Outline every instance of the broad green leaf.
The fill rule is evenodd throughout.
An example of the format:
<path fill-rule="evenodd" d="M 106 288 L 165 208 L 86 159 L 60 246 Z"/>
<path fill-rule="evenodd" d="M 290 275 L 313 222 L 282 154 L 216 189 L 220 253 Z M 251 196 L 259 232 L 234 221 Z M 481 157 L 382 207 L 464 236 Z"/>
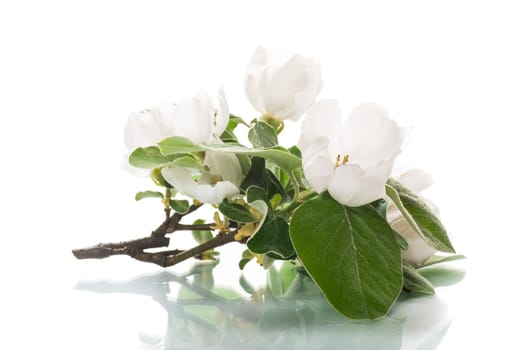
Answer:
<path fill-rule="evenodd" d="M 149 169 L 155 168 L 166 164 L 173 160 L 173 157 L 169 157 L 162 154 L 159 148 L 154 146 L 143 148 L 138 148 L 131 153 L 128 159 L 129 163 L 130 164 L 135 167 Z"/>
<path fill-rule="evenodd" d="M 371 205 L 352 208 L 343 206 L 327 195 L 307 202 L 296 210 L 292 218 L 290 229 L 292 242 L 298 256 L 308 273 L 320 288 L 332 306 L 342 314 L 352 319 L 376 319 L 385 316 L 401 291 L 402 285 L 402 265 L 401 252 L 392 229 L 383 216 Z"/>
<path fill-rule="evenodd" d="M 160 142 L 159 146 L 162 153 L 167 156 L 169 155 L 191 153 L 195 152 L 210 151 L 248 155 L 260 157 L 274 161 L 279 166 L 284 170 L 290 173 L 294 169 L 301 167 L 301 159 L 288 152 L 287 150 L 280 147 L 277 147 L 269 149 L 259 149 L 247 148 L 238 144 L 228 143 L 208 145 L 198 145 L 185 138 L 177 136 L 174 136 L 166 139 Z"/>
<path fill-rule="evenodd" d="M 431 257 L 427 260 L 421 265 L 417 266 L 417 268 L 425 267 L 445 262 L 449 262 L 463 259 L 467 258 L 463 255 L 459 254 L 455 255 L 448 255 L 444 256 L 440 255 L 435 255 Z"/>
<path fill-rule="evenodd" d="M 136 201 L 143 200 L 141 199 L 148 198 L 158 198 L 162 199 L 164 196 L 161 192 L 153 191 L 144 191 L 136 193 L 135 198 Z"/>
<path fill-rule="evenodd" d="M 189 209 L 190 206 L 188 201 L 186 200 L 176 200 L 170 199 L 172 200 L 169 200 L 170 207 L 176 212 L 182 214 L 186 213 Z"/>
<path fill-rule="evenodd" d="M 289 224 L 282 218 L 272 214 L 269 214 L 263 224 L 257 232 L 251 236 L 247 243 L 248 248 L 253 252 L 260 254 L 274 253 L 273 258 L 288 259 L 294 256 L 295 254 L 290 238 L 289 231 Z"/>
<path fill-rule="evenodd" d="M 248 138 L 254 147 L 265 148 L 269 148 L 273 147 L 278 146 L 278 138 L 275 129 L 267 123 L 263 121 L 257 121 L 253 127 L 249 130 L 248 134 Z"/>
<path fill-rule="evenodd" d="M 437 216 L 434 214 L 429 206 L 415 194 L 396 180 L 390 179 L 386 187 L 387 194 L 393 201 L 408 222 L 426 243 L 440 251 L 451 253 L 456 253 L 448 237 L 446 230 Z"/>
<path fill-rule="evenodd" d="M 194 238 L 197 243 L 201 244 L 212 239 L 213 237 L 211 231 L 207 230 L 193 230 L 192 233 L 193 238 Z M 198 219 L 193 222 L 194 225 L 200 225 L 205 223 L 205 221 L 201 219 Z"/>
<path fill-rule="evenodd" d="M 218 208 L 221 213 L 229 219 L 236 222 L 247 223 L 257 221 L 251 214 L 249 210 L 245 207 L 239 204 L 233 203 L 229 203 L 225 200 L 219 204 Z"/>
<path fill-rule="evenodd" d="M 431 295 L 435 294 L 434 288 L 430 282 L 417 271 L 414 267 L 409 264 L 405 262 L 403 265 L 403 289 L 409 292 L 414 292 L 427 295 Z"/>

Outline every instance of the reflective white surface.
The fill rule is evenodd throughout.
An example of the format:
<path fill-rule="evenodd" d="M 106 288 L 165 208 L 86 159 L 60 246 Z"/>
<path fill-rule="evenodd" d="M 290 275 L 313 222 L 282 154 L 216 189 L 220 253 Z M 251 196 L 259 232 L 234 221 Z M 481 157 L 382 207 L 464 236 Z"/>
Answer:
<path fill-rule="evenodd" d="M 82 280 L 77 283 L 74 297 L 77 305 L 92 304 L 90 308 L 78 313 L 76 323 L 84 317 L 88 320 L 81 323 L 96 334 L 104 333 L 104 337 L 89 338 L 89 347 L 108 348 L 122 346 L 123 337 L 129 348 L 148 349 L 328 349 L 345 347 L 351 349 L 437 349 L 454 319 L 448 306 L 439 296 L 421 297 L 403 295 L 385 319 L 378 321 L 351 321 L 335 312 L 308 278 L 297 276 L 285 296 L 275 294 L 279 291 L 256 287 L 250 296 L 238 285 L 220 283 L 226 273 L 240 276 L 239 272 L 219 267 L 214 269 L 212 264 L 198 264 L 181 274 L 167 271 L 141 275 L 125 280 Z M 464 273 L 461 268 L 427 268 L 425 273 L 437 286 L 448 285 L 462 280 Z"/>

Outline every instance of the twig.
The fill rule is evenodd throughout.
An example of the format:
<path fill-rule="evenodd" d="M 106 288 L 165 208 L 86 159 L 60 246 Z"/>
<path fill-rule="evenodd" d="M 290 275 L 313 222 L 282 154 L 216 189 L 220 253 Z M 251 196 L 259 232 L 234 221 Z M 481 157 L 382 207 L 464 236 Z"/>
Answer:
<path fill-rule="evenodd" d="M 181 224 L 180 222 L 183 217 L 193 212 L 199 208 L 202 204 L 195 204 L 189 207 L 189 211 L 183 214 L 175 213 L 170 216 L 168 215 L 163 223 L 147 237 L 133 240 L 115 243 L 101 243 L 91 247 L 73 250 L 72 252 L 77 259 L 100 259 L 115 255 L 127 255 L 135 259 L 140 261 L 153 263 L 163 267 L 171 266 L 188 259 L 192 257 L 198 257 L 207 251 L 231 242 L 235 241 L 234 237 L 237 231 L 237 229 L 226 233 L 220 233 L 210 240 L 203 243 L 188 250 L 179 250 L 179 249 L 154 252 L 145 252 L 146 249 L 155 248 L 168 247 L 171 239 L 165 236 L 168 234 L 176 231 L 189 230 L 213 230 L 214 224 L 199 224 L 195 225 Z"/>

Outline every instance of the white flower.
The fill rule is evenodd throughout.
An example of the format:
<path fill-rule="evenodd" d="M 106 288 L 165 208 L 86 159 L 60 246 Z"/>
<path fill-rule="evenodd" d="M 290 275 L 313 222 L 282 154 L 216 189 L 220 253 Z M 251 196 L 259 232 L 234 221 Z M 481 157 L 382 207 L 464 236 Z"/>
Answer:
<path fill-rule="evenodd" d="M 406 251 L 402 251 L 403 259 L 415 266 L 420 265 L 437 252 L 436 249 L 428 245 L 410 225 L 392 201 L 387 208 L 387 220 L 395 231 L 404 237 L 408 243 L 409 247 Z M 431 186 L 433 182 L 431 175 L 420 169 L 411 169 L 400 176 L 397 180 L 415 193 L 418 194 L 425 189 Z M 436 216 L 439 214 L 438 208 L 429 200 L 422 198 Z"/>
<path fill-rule="evenodd" d="M 278 60 L 270 56 L 264 48 L 257 47 L 248 66 L 245 77 L 245 91 L 248 98 L 255 109 L 268 117 L 279 120 L 289 119 L 296 120 L 313 104 L 322 86 L 320 65 L 318 61 L 312 58 L 295 55 L 285 60 Z"/>
<path fill-rule="evenodd" d="M 239 193 L 239 187 L 242 180 L 242 171 L 237 157 L 233 154 L 214 152 L 207 152 L 203 163 L 209 167 L 209 171 L 202 174 L 198 182 L 194 181 L 192 170 L 178 167 L 164 168 L 160 171 L 165 179 L 179 192 L 189 197 L 194 198 L 204 203 L 218 204 L 224 198 L 230 197 Z M 226 128 L 229 118 L 228 106 L 222 88 L 219 93 L 217 109 L 215 107 L 212 99 L 208 94 L 201 92 L 197 96 L 184 98 L 176 104 L 173 115 L 173 119 L 176 126 L 175 136 L 183 136 L 197 144 L 213 144 L 222 143 L 220 136 Z"/>
<path fill-rule="evenodd" d="M 182 136 L 198 144 L 213 144 L 222 143 L 220 136 L 226 128 L 229 118 L 229 111 L 224 92 L 220 88 L 216 107 L 210 95 L 204 92 L 200 92 L 195 96 L 183 98 L 176 104 L 170 104 L 162 105 L 140 113 L 134 113 L 129 116 L 126 124 L 124 139 L 130 153 L 139 147 L 153 146 L 164 139 L 173 136 Z M 242 171 L 238 160 L 235 155 L 215 152 L 207 152 L 203 163 L 208 166 L 209 170 L 201 175 L 198 183 L 193 180 L 193 173 L 190 169 L 182 168 L 163 168 L 161 172 L 165 179 L 179 192 L 205 203 L 218 203 L 224 198 L 238 194 L 240 184 L 242 180 Z M 133 167 L 126 167 L 135 174 L 143 175 L 141 170 Z"/>
<path fill-rule="evenodd" d="M 341 113 L 336 101 L 331 100 L 322 100 L 313 105 L 302 124 L 302 133 L 298 145 L 302 152 L 305 177 L 315 191 L 320 193 L 327 190 L 334 199 L 344 205 L 351 206 L 360 206 L 381 198 L 385 196 L 385 185 L 390 175 L 395 157 L 399 154 L 404 135 L 403 130 L 391 119 L 383 108 L 375 104 L 363 104 L 353 109 L 343 126 Z"/>

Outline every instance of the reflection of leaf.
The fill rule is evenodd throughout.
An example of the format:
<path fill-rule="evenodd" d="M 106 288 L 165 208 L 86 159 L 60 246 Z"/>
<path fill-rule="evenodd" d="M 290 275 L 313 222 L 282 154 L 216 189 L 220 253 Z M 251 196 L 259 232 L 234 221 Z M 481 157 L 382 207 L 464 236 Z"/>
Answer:
<path fill-rule="evenodd" d="M 418 268 L 418 272 L 431 282 L 435 287 L 448 286 L 460 282 L 464 278 L 465 274 L 464 270 L 450 268 L 438 267 L 427 267 L 419 269 Z"/>

